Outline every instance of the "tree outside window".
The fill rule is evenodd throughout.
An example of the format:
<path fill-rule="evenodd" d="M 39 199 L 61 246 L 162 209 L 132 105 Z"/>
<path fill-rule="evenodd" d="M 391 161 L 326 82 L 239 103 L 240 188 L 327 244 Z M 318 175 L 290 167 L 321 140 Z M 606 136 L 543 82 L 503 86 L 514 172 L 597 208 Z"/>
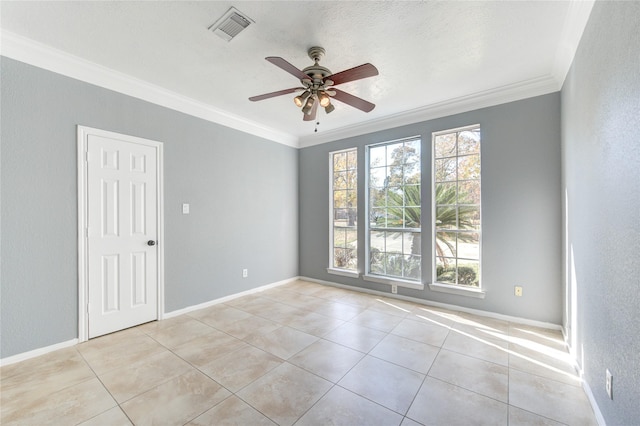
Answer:
<path fill-rule="evenodd" d="M 480 162 L 480 129 L 477 125 L 467 128 L 433 134 L 433 159 L 434 181 L 433 201 L 434 207 L 434 254 L 435 258 L 434 281 L 439 283 L 480 287 L 481 187 Z"/>

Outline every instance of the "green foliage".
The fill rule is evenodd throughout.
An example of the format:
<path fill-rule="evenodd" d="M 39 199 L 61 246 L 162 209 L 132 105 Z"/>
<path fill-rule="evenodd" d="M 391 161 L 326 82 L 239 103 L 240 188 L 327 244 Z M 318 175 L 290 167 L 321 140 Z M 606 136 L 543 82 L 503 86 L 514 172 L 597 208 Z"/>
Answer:
<path fill-rule="evenodd" d="M 373 248 L 370 252 L 371 272 L 405 278 L 419 278 L 421 274 L 421 257 L 412 255 L 403 255 L 400 253 L 385 253 L 381 252 L 377 249 Z"/>
<path fill-rule="evenodd" d="M 461 265 L 457 267 L 458 276 L 458 280 L 457 284 L 475 286 L 479 286 L 479 280 L 477 266 L 469 266 Z M 439 264 L 436 268 L 437 281 L 447 283 L 456 283 L 456 269 L 455 265 L 445 267 Z"/>
<path fill-rule="evenodd" d="M 334 266 L 338 268 L 352 269 L 355 270 L 357 269 L 357 254 L 356 250 L 350 249 L 334 249 Z"/>

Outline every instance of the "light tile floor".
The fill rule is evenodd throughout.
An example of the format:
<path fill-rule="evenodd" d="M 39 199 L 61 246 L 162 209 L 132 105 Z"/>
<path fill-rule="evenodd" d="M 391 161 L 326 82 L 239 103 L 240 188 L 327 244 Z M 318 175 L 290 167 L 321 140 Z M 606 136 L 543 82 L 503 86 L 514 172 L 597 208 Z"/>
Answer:
<path fill-rule="evenodd" d="M 560 333 L 302 281 L 298 281 L 160 322 L 150 323 L 1 368 L 1 424 L 165 425 L 401 425 L 597 425 L 595 417 L 572 366 Z"/>

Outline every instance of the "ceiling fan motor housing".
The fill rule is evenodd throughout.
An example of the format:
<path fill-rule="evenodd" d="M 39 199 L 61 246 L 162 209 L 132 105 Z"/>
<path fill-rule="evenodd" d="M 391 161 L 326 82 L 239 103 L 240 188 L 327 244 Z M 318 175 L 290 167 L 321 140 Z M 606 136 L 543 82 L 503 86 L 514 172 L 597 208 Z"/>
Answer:
<path fill-rule="evenodd" d="M 320 60 L 324 55 L 326 53 L 324 48 L 315 45 L 308 50 L 308 56 L 314 61 L 314 65 L 308 66 L 302 70 L 303 73 L 309 76 L 309 80 L 302 78 L 301 83 L 306 86 L 304 87 L 318 89 L 326 85 L 328 86 L 324 80 L 324 78 L 332 74 L 329 69 L 318 64 Z"/>

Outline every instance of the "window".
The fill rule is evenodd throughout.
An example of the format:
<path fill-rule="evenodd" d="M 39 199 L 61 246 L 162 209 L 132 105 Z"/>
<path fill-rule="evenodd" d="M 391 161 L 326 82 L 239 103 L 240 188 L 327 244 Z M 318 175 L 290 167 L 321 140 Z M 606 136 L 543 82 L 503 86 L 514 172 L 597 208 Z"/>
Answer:
<path fill-rule="evenodd" d="M 329 273 L 334 269 L 357 273 L 358 268 L 357 255 L 357 148 L 330 153 L 331 197 L 330 252 L 330 264 Z"/>
<path fill-rule="evenodd" d="M 368 275 L 412 281 L 421 281 L 421 141 L 418 137 L 368 146 L 368 235 Z"/>
<path fill-rule="evenodd" d="M 433 207 L 433 250 L 434 256 L 433 279 L 435 283 L 480 288 L 481 248 L 481 214 L 480 129 L 478 125 L 465 128 L 436 133 L 433 136 L 433 189 L 432 193 Z"/>

